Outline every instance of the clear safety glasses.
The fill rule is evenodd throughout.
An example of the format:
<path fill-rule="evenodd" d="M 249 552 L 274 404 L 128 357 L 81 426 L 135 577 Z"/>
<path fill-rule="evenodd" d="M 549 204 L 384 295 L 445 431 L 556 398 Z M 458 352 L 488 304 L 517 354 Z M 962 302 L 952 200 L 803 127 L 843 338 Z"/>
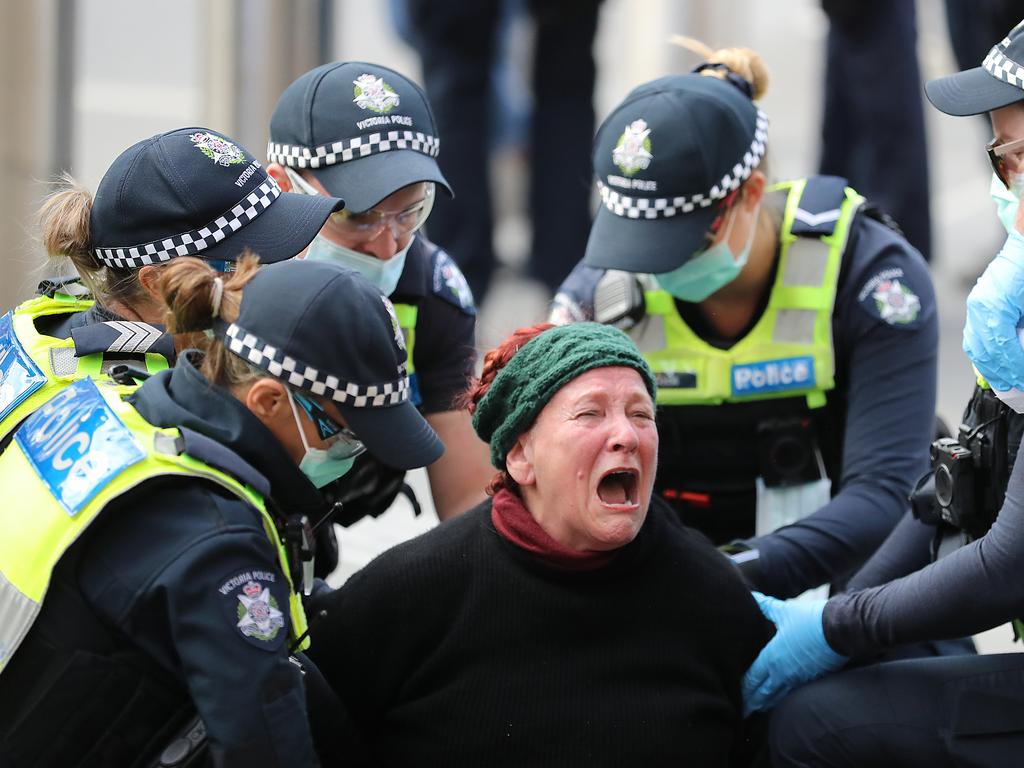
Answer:
<path fill-rule="evenodd" d="M 353 213 L 345 209 L 331 214 L 329 220 L 335 232 L 353 244 L 360 244 L 370 242 L 380 236 L 387 227 L 396 241 L 407 237 L 421 228 L 429 216 L 433 206 L 435 194 L 435 183 L 426 181 L 424 197 L 401 211 L 388 211 L 373 209 L 358 213 Z M 290 168 L 286 168 L 286 173 L 291 181 L 294 190 L 303 194 L 312 195 L 320 194 L 312 185 L 297 172 Z"/>

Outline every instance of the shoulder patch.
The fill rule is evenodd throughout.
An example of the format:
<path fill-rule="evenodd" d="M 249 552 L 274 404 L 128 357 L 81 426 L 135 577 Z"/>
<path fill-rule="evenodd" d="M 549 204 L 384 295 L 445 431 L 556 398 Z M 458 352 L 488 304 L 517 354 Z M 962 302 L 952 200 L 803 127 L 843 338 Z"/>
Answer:
<path fill-rule="evenodd" d="M 275 651 L 281 648 L 287 635 L 288 592 L 283 582 L 274 571 L 253 569 L 232 572 L 221 580 L 217 588 L 226 618 L 243 640 L 264 650 Z"/>
<path fill-rule="evenodd" d="M 468 314 L 476 314 L 473 297 L 467 281 L 459 268 L 451 258 L 443 250 L 439 249 L 434 253 L 432 279 L 432 289 L 433 293 L 459 308 Z"/>
<path fill-rule="evenodd" d="M 917 294 L 909 284 L 903 269 L 899 267 L 890 267 L 879 271 L 864 283 L 858 294 L 858 303 L 869 313 L 894 326 L 906 326 L 914 324 L 921 312 L 921 301 Z"/>

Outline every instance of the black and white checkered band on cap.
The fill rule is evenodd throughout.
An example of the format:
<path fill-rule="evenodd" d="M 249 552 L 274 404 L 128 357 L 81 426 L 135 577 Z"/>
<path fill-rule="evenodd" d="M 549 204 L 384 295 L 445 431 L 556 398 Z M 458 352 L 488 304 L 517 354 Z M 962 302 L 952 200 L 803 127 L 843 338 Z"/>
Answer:
<path fill-rule="evenodd" d="M 392 381 L 370 385 L 361 385 L 344 381 L 337 376 L 325 373 L 292 357 L 232 322 L 226 329 L 228 349 L 251 364 L 292 385 L 319 395 L 326 396 L 335 402 L 358 408 L 373 408 L 397 405 L 409 399 L 410 384 L 403 365 L 399 377 Z"/>
<path fill-rule="evenodd" d="M 306 147 L 272 142 L 268 144 L 267 156 L 269 162 L 276 162 L 295 168 L 318 168 L 333 165 L 392 150 L 410 149 L 435 158 L 439 151 L 439 138 L 419 132 L 404 130 L 395 131 L 379 132 L 318 146 L 311 149 Z"/>
<path fill-rule="evenodd" d="M 758 108 L 754 136 L 749 149 L 744 155 L 742 161 L 738 163 L 716 184 L 709 191 L 687 196 L 668 198 L 650 198 L 626 196 L 598 181 L 598 186 L 604 206 L 615 215 L 636 219 L 647 219 L 666 218 L 707 207 L 716 201 L 723 199 L 740 186 L 760 163 L 764 155 L 767 141 L 768 117 Z"/>
<path fill-rule="evenodd" d="M 1010 58 L 1003 52 L 1012 43 L 1008 36 L 991 49 L 981 65 L 991 75 L 1002 81 L 1019 88 L 1024 89 L 1024 66 Z"/>
<path fill-rule="evenodd" d="M 139 245 L 111 248 L 98 248 L 93 250 L 98 259 L 108 266 L 118 268 L 135 268 L 167 261 L 180 256 L 194 256 L 221 241 L 250 222 L 266 210 L 282 192 L 274 178 L 268 176 L 262 184 L 243 198 L 228 211 L 203 228 Z"/>

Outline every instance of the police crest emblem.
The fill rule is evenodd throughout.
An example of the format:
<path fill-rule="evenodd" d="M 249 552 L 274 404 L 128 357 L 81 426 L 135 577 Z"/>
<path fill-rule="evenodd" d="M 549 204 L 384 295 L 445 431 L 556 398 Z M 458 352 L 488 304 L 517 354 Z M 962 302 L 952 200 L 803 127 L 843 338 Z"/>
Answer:
<path fill-rule="evenodd" d="M 637 119 L 628 125 L 618 141 L 612 152 L 612 159 L 616 166 L 627 176 L 631 176 L 638 171 L 647 169 L 653 157 L 650 136 L 651 130 L 644 119 Z"/>
<path fill-rule="evenodd" d="M 897 279 L 879 281 L 872 295 L 881 318 L 891 324 L 907 324 L 913 322 L 917 317 L 921 309 L 920 299 L 906 286 Z"/>
<path fill-rule="evenodd" d="M 353 102 L 362 109 L 366 109 L 379 114 L 386 114 L 399 105 L 400 97 L 382 78 L 369 74 L 363 74 L 353 81 L 355 87 Z"/>
<path fill-rule="evenodd" d="M 219 165 L 226 167 L 244 162 L 246 158 L 244 152 L 234 144 L 208 132 L 197 132 L 190 135 L 191 142 L 205 155 Z"/>

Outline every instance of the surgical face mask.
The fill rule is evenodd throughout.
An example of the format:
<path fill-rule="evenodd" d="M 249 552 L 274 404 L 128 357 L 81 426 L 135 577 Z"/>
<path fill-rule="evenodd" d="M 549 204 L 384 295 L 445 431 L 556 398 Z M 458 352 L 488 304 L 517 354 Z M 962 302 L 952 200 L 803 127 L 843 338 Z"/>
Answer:
<path fill-rule="evenodd" d="M 757 224 L 760 205 L 760 201 L 753 215 L 749 234 L 744 248 L 737 254 L 733 254 L 728 242 L 737 212 L 733 211 L 724 237 L 718 242 L 696 254 L 680 267 L 670 272 L 653 275 L 662 288 L 676 298 L 688 302 L 701 302 L 735 279 L 747 262 Z"/>
<path fill-rule="evenodd" d="M 990 188 L 990 194 L 996 206 L 998 217 L 1008 234 L 1014 230 L 1021 198 L 1024 193 L 1024 174 L 1011 172 L 1007 174 L 1010 184 L 1010 190 L 1006 187 L 995 173 L 993 173 Z"/>
<path fill-rule="evenodd" d="M 386 261 L 342 246 L 329 240 L 322 233 L 317 235 L 308 249 L 305 258 L 314 261 L 326 261 L 336 263 L 359 272 L 365 278 L 378 287 L 383 295 L 388 296 L 393 292 L 403 271 L 407 254 L 415 238 L 411 237 L 407 245 Z"/>
<path fill-rule="evenodd" d="M 299 465 L 299 469 L 317 488 L 321 488 L 348 473 L 352 467 L 356 457 L 364 450 L 361 443 L 356 446 L 350 441 L 338 439 L 328 445 L 327 449 L 313 448 L 308 443 L 299 416 L 294 397 L 290 390 L 286 390 L 295 421 L 304 449 L 304 455 Z"/>

